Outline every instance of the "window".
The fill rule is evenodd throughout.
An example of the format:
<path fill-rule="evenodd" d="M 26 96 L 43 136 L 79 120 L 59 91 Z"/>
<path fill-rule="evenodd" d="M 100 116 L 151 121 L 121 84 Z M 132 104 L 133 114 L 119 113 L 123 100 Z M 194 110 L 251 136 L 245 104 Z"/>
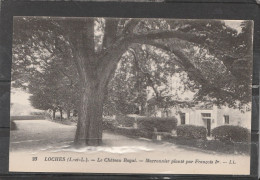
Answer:
<path fill-rule="evenodd" d="M 210 120 L 211 118 L 211 113 L 201 113 L 202 119 L 203 120 Z"/>
<path fill-rule="evenodd" d="M 207 119 L 211 118 L 211 113 L 201 113 L 202 117 L 203 118 Z"/>
<path fill-rule="evenodd" d="M 224 115 L 224 122 L 225 124 L 229 124 L 229 116 L 228 115 Z"/>
<path fill-rule="evenodd" d="M 186 113 L 180 113 L 181 124 L 185 124 L 186 119 L 185 114 Z"/>

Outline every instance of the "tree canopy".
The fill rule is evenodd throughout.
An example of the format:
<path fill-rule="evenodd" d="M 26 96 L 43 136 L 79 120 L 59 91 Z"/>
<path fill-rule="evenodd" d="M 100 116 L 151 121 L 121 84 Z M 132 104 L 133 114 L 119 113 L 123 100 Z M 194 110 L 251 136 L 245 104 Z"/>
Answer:
<path fill-rule="evenodd" d="M 215 103 L 235 105 L 236 100 L 245 103 L 250 102 L 250 86 L 252 62 L 252 33 L 252 23 L 244 20 L 241 24 L 241 31 L 239 34 L 236 30 L 229 27 L 223 21 L 215 20 L 192 20 L 132 19 L 114 19 L 113 22 L 109 19 L 99 18 L 95 20 L 95 49 L 96 53 L 105 54 L 109 41 L 113 41 L 112 37 L 106 39 L 102 39 L 104 32 L 114 34 L 114 38 L 123 34 L 128 34 L 127 30 L 122 28 L 127 25 L 129 32 L 132 28 L 133 33 L 125 39 L 132 42 L 130 49 L 126 50 L 128 57 L 122 55 L 120 71 L 127 70 L 123 65 L 130 62 L 136 66 L 134 71 L 146 71 L 138 74 L 138 79 L 142 76 L 148 80 L 150 75 L 150 80 L 154 79 L 154 85 L 160 86 L 169 76 L 173 75 L 175 71 L 185 71 L 189 78 L 186 83 L 189 83 L 189 88 L 198 89 L 196 96 L 197 100 L 202 100 L 206 97 L 213 98 Z M 63 29 L 65 22 L 74 21 L 60 18 L 47 18 L 24 17 L 22 18 L 15 18 L 14 25 L 14 49 L 13 78 L 17 84 L 28 80 L 25 76 L 34 76 L 33 73 L 46 70 L 54 60 L 56 70 L 62 69 L 63 76 L 69 80 L 77 81 L 76 71 L 73 62 L 72 46 Z M 146 65 L 152 62 L 156 65 L 156 71 Z M 111 29 L 112 23 L 117 23 L 116 29 Z M 104 31 L 107 27 L 111 32 Z M 194 82 L 192 88 L 190 81 Z M 104 45 L 101 48 L 102 40 Z M 22 75 L 24 78 L 17 78 Z M 66 69 L 70 69 L 69 74 Z M 140 57 L 145 56 L 149 55 L 149 57 Z M 124 81 L 119 84 L 123 85 Z"/>
<path fill-rule="evenodd" d="M 229 26 L 228 21 L 220 20 L 141 19 L 99 18 L 31 17 L 14 17 L 13 53 L 13 65 L 12 76 L 15 86 L 28 88 L 33 95 L 31 99 L 38 108 L 48 108 L 44 107 L 39 107 L 37 101 L 58 105 L 64 108 L 70 108 L 74 106 L 79 110 L 79 122 L 76 137 L 79 135 L 91 137 L 93 127 L 99 127 L 103 111 L 130 113 L 143 106 L 147 100 L 147 88 L 152 90 L 158 104 L 162 107 L 173 106 L 177 104 L 192 105 L 182 99 L 176 91 L 190 91 L 193 95 L 193 101 L 209 101 L 218 105 L 228 105 L 232 107 L 236 107 L 250 102 L 251 98 L 252 42 L 252 21 L 233 21 L 233 23 L 239 23 L 241 28 L 239 31 Z M 87 133 L 82 127 L 90 128 Z M 101 130 L 96 128 L 100 135 Z M 44 99 L 43 94 L 48 94 Z M 178 83 L 173 82 L 178 79 Z"/>

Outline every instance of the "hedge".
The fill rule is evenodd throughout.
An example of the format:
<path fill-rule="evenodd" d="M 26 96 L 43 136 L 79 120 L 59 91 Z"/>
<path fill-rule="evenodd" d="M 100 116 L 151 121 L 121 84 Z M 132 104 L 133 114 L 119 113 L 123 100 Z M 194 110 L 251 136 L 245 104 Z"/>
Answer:
<path fill-rule="evenodd" d="M 223 141 L 226 142 L 246 142 L 250 141 L 250 133 L 248 129 L 238 126 L 228 125 L 225 125 L 217 127 L 212 130 L 212 136 L 217 140 Z"/>
<path fill-rule="evenodd" d="M 124 135 L 130 137 L 142 137 L 151 139 L 153 134 L 151 133 L 153 132 L 149 132 L 143 131 L 142 130 L 129 127 L 120 127 L 116 126 L 114 122 L 110 121 L 103 121 L 103 130 L 107 130 L 112 132 L 115 133 L 119 133 L 117 134 Z"/>
<path fill-rule="evenodd" d="M 170 132 L 175 129 L 176 129 L 177 125 L 177 119 L 174 117 L 163 118 L 159 117 L 142 117 L 144 118 L 139 118 L 137 119 L 137 123 L 138 129 L 145 131 L 152 132 L 154 132 L 155 128 L 156 128 L 158 132 Z"/>
<path fill-rule="evenodd" d="M 121 135 L 124 135 L 128 137 L 142 137 L 150 139 L 152 139 L 153 133 L 151 132 L 143 131 L 139 129 L 131 128 L 118 127 L 116 128 L 115 128 L 113 132 L 117 133 Z"/>
<path fill-rule="evenodd" d="M 105 120 L 104 118 L 103 125 L 103 129 L 106 130 L 110 131 L 123 135 L 131 137 L 142 137 L 152 139 L 154 134 L 154 129 L 156 128 L 158 132 L 170 132 L 175 129 L 176 129 L 177 125 L 177 119 L 174 117 L 167 118 L 153 117 L 137 117 L 135 121 L 135 117 L 131 117 L 123 116 L 122 117 L 121 121 L 119 117 L 116 118 L 116 122 L 115 120 Z M 136 120 L 137 126 L 139 128 L 133 128 L 133 125 Z M 122 125 L 126 127 L 118 127 L 118 125 Z"/>
<path fill-rule="evenodd" d="M 207 133 L 207 132 L 206 128 L 202 126 L 188 125 L 179 125 L 177 128 L 177 136 L 180 137 L 195 139 L 206 139 Z"/>
<path fill-rule="evenodd" d="M 121 125 L 124 127 L 133 127 L 135 120 L 135 118 L 133 117 L 131 117 L 123 115 L 117 115 L 116 117 L 116 121 Z"/>
<path fill-rule="evenodd" d="M 203 139 L 205 140 L 199 139 L 194 139 L 182 137 L 177 137 L 169 136 L 168 138 L 164 138 L 164 140 L 168 141 L 168 142 L 183 146 L 192 147 L 204 150 L 209 151 L 219 152 L 229 154 L 250 154 L 250 143 L 246 143 L 228 142 L 230 143 L 220 141 L 218 140 L 211 140 Z"/>
<path fill-rule="evenodd" d="M 107 130 L 111 131 L 115 130 L 116 127 L 113 121 L 105 121 L 101 122 L 103 123 L 103 130 Z"/>
<path fill-rule="evenodd" d="M 10 119 L 13 120 L 39 120 L 46 119 L 46 117 L 41 115 L 40 116 L 36 115 L 29 115 L 25 116 L 11 116 Z"/>

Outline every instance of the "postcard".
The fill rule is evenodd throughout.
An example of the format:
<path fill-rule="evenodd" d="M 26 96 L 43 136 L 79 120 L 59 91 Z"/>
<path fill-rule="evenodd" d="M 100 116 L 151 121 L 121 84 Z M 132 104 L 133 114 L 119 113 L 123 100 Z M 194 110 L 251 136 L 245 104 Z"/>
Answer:
<path fill-rule="evenodd" d="M 201 174 L 250 175 L 251 116 L 253 40 L 253 20 L 182 19 L 79 17 L 15 16 L 13 20 L 13 35 L 10 121 L 11 125 L 10 144 L 9 172 L 46 172 L 156 174 Z"/>

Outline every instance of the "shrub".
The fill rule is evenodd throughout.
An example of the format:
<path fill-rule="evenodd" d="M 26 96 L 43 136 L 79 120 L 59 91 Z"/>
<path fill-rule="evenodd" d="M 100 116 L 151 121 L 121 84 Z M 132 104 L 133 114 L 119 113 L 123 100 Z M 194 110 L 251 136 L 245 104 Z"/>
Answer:
<path fill-rule="evenodd" d="M 206 139 L 206 136 L 207 132 L 206 128 L 202 126 L 188 125 L 179 125 L 177 128 L 177 136 L 180 137 L 196 139 Z"/>
<path fill-rule="evenodd" d="M 137 125 L 140 130 L 151 132 L 154 132 L 154 128 L 156 128 L 158 132 L 170 132 L 174 129 L 176 129 L 177 125 L 177 119 L 174 117 L 163 118 L 159 117 L 146 117 L 142 118 L 138 118 L 137 121 Z"/>
<path fill-rule="evenodd" d="M 41 111 L 43 112 L 30 112 L 30 115 L 35 116 L 42 116 L 40 115 L 45 116 L 46 114 L 50 114 L 45 111 Z"/>
<path fill-rule="evenodd" d="M 112 121 L 104 121 L 102 122 L 103 124 L 103 130 L 108 130 L 113 131 L 116 127 Z"/>
<path fill-rule="evenodd" d="M 250 133 L 248 129 L 238 126 L 228 125 L 225 125 L 217 127 L 212 130 L 212 136 L 217 140 L 228 142 L 248 142 L 250 139 Z"/>
<path fill-rule="evenodd" d="M 103 125 L 103 130 L 108 130 L 112 131 L 119 126 L 118 125 L 118 124 L 116 120 L 112 118 L 103 117 L 103 123 L 102 121 Z"/>
<path fill-rule="evenodd" d="M 10 119 L 13 120 L 40 120 L 45 119 L 45 116 L 40 115 L 42 116 L 40 116 L 36 115 L 38 116 L 34 115 L 27 115 L 25 116 L 11 116 Z"/>
<path fill-rule="evenodd" d="M 228 142 L 230 143 L 223 142 L 216 140 L 210 140 L 204 139 L 206 140 L 199 139 L 195 139 L 180 137 L 168 136 L 168 138 L 166 139 L 164 138 L 166 141 L 179 145 L 185 146 L 192 147 L 204 150 L 218 152 L 229 154 L 249 154 L 250 152 L 250 143 L 246 143 Z"/>
<path fill-rule="evenodd" d="M 121 135 L 124 135 L 128 137 L 142 137 L 152 139 L 153 133 L 151 132 L 143 131 L 139 129 L 131 128 L 118 127 L 114 129 L 114 133 L 115 132 Z"/>
<path fill-rule="evenodd" d="M 153 133 L 151 132 L 142 131 L 142 130 L 131 127 L 118 127 L 118 125 L 117 121 L 113 120 L 103 119 L 103 130 L 107 130 L 112 132 L 115 133 L 129 137 L 137 137 L 152 138 Z"/>
<path fill-rule="evenodd" d="M 125 127 L 133 127 L 135 120 L 135 118 L 133 117 L 131 117 L 123 115 L 117 115 L 116 117 L 116 121 L 121 125 Z"/>

